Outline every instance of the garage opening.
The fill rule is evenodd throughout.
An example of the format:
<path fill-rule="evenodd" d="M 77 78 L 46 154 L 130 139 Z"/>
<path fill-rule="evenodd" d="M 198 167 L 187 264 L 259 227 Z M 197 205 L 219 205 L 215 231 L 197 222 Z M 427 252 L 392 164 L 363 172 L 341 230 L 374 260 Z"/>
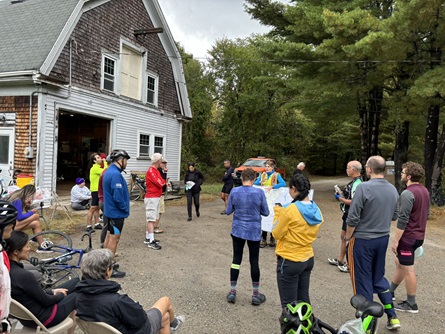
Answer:
<path fill-rule="evenodd" d="M 109 146 L 110 120 L 60 110 L 59 117 L 58 155 L 57 162 L 57 191 L 68 192 L 75 183 L 75 179 L 79 177 L 85 178 L 88 186 L 89 176 L 89 170 L 91 167 L 90 157 L 94 152 L 108 154 Z"/>

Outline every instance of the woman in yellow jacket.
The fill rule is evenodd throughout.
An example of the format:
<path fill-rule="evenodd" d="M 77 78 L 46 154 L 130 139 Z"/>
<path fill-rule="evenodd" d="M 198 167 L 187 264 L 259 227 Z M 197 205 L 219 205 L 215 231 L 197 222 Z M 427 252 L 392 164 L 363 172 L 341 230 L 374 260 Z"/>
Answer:
<path fill-rule="evenodd" d="M 272 232 L 273 237 L 277 240 L 276 252 L 277 258 L 277 281 L 281 304 L 283 308 L 289 303 L 293 301 L 302 301 L 310 303 L 309 293 L 310 277 L 314 264 L 314 252 L 311 244 L 316 240 L 319 228 L 323 222 L 323 217 L 321 212 L 315 202 L 309 200 L 308 196 L 311 185 L 307 178 L 301 174 L 293 176 L 289 183 L 289 194 L 294 198 L 293 202 L 283 207 L 275 206 L 275 213 L 274 224 Z"/>

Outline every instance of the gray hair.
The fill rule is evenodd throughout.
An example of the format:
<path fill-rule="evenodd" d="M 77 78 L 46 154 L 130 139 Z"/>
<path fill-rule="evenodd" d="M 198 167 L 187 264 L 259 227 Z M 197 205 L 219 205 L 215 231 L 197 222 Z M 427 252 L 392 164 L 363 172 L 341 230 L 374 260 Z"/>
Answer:
<path fill-rule="evenodd" d="M 156 163 L 157 161 L 162 160 L 163 157 L 162 154 L 158 153 L 154 153 L 151 157 L 151 161 L 152 163 Z"/>
<path fill-rule="evenodd" d="M 305 167 L 305 163 L 303 162 L 299 162 L 299 165 L 298 163 L 297 168 L 302 167 L 304 168 Z"/>
<path fill-rule="evenodd" d="M 105 248 L 103 249 L 96 249 L 91 251 L 84 255 L 81 264 L 81 268 L 82 276 L 92 279 L 106 279 L 106 271 L 112 267 L 114 255 L 111 250 Z"/>

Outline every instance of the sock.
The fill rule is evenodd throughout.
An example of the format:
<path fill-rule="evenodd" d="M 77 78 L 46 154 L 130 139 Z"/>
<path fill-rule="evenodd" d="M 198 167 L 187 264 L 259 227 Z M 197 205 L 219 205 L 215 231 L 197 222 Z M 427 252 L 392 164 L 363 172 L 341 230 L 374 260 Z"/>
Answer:
<path fill-rule="evenodd" d="M 176 317 L 175 317 L 173 321 L 170 323 L 170 327 L 176 327 L 178 325 L 178 321 Z"/>
<path fill-rule="evenodd" d="M 259 282 L 252 282 L 253 295 L 255 296 L 259 295 L 259 284 L 260 286 Z"/>
<path fill-rule="evenodd" d="M 148 237 L 151 243 L 154 239 L 154 233 L 150 233 L 149 232 Z"/>
<path fill-rule="evenodd" d="M 237 281 L 230 281 L 231 290 L 230 291 L 231 294 L 236 294 L 237 289 L 236 291 L 236 289 Z"/>
<path fill-rule="evenodd" d="M 399 285 L 395 284 L 396 283 L 391 282 L 390 287 L 390 292 L 394 292 L 397 288 Z"/>
<path fill-rule="evenodd" d="M 146 231 L 146 239 L 149 239 L 149 233 L 150 232 Z"/>
<path fill-rule="evenodd" d="M 415 295 L 411 295 L 407 294 L 407 301 L 412 307 L 415 303 L 416 305 L 416 302 Z"/>

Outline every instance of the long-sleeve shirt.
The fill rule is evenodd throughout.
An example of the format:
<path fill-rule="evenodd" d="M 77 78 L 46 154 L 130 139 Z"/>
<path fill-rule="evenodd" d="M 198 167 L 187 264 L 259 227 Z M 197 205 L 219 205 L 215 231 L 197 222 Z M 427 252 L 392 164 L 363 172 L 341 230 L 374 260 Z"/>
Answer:
<path fill-rule="evenodd" d="M 286 187 L 286 184 L 284 180 L 279 173 L 273 171 L 271 172 L 265 172 L 263 173 L 255 180 L 254 185 L 261 186 L 272 186 L 273 190 L 282 187 Z M 263 176 L 263 174 L 267 175 L 267 180 L 262 185 L 261 183 Z M 274 174 L 276 177 L 276 181 L 273 185 L 272 179 L 274 178 Z"/>
<path fill-rule="evenodd" d="M 130 213 L 130 203 L 128 187 L 126 182 L 122 175 L 120 170 L 115 164 L 111 164 L 108 168 L 106 172 L 103 177 L 104 206 L 104 213 L 106 217 L 114 219 L 123 218 L 127 218 Z"/>
<path fill-rule="evenodd" d="M 11 203 L 17 210 L 18 214 L 16 219 L 18 220 L 16 221 L 22 221 L 32 216 L 34 213 L 33 211 L 25 212 L 23 212 L 23 203 L 21 199 L 19 198 Z"/>
<path fill-rule="evenodd" d="M 153 166 L 150 166 L 147 171 L 145 180 L 146 184 L 146 191 L 145 198 L 157 198 L 161 197 L 162 193 L 162 189 L 166 183 L 166 182 L 162 177 L 158 169 Z"/>
<path fill-rule="evenodd" d="M 79 185 L 74 185 L 71 190 L 71 196 L 70 201 L 73 203 L 79 203 L 85 200 L 86 200 L 90 199 L 91 195 L 91 191 L 86 186 L 82 187 L 77 186 Z"/>

